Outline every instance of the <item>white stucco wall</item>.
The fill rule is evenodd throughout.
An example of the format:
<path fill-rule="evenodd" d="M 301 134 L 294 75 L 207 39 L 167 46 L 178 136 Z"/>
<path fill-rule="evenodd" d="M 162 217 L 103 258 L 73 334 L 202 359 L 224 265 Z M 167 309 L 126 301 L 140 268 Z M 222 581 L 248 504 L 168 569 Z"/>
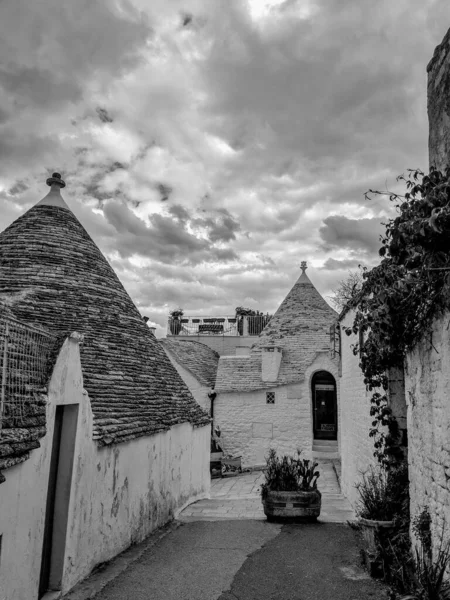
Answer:
<path fill-rule="evenodd" d="M 432 520 L 433 542 L 437 545 L 445 520 L 446 536 L 450 537 L 450 406 L 449 398 L 450 380 L 450 312 L 435 320 L 431 330 L 407 357 L 405 377 L 405 386 L 407 403 L 409 476 L 410 480 L 411 515 L 415 516 L 424 506 L 428 505 Z"/>
<path fill-rule="evenodd" d="M 211 388 L 201 384 L 195 376 L 188 370 L 181 365 L 175 360 L 170 352 L 166 350 L 166 353 L 169 359 L 180 375 L 186 384 L 197 403 L 210 415 L 210 406 L 211 402 L 208 396 Z"/>
<path fill-rule="evenodd" d="M 354 356 L 351 345 L 358 343 L 358 337 L 354 335 L 348 336 L 342 330 L 341 335 L 341 349 L 340 410 L 341 478 L 341 484 L 342 490 L 354 507 L 358 497 L 354 486 L 360 479 L 360 471 L 365 471 L 371 465 L 376 463 L 374 456 L 373 439 L 368 436 L 373 418 L 370 415 L 370 402 L 371 392 L 367 392 L 362 371 L 359 366 L 359 356 Z M 354 310 L 346 314 L 341 323 L 341 327 L 347 327 L 353 325 L 354 315 Z"/>
<path fill-rule="evenodd" d="M 302 449 L 305 458 L 311 458 L 313 434 L 312 421 L 311 378 L 316 371 L 326 370 L 333 374 L 336 380 L 339 406 L 338 369 L 337 361 L 332 361 L 326 353 L 320 353 L 306 371 L 304 380 L 300 383 L 249 392 L 235 393 L 219 393 L 214 403 L 215 423 L 219 425 L 222 433 L 221 442 L 225 452 L 234 455 L 241 455 L 244 467 L 263 466 L 269 449 L 274 448 L 280 453 L 295 454 L 297 448 Z M 266 404 L 266 391 L 275 391 L 275 404 Z"/>
<path fill-rule="evenodd" d="M 170 431 L 99 449 L 92 439 L 92 424 L 93 418 L 88 395 L 83 388 L 78 342 L 71 340 L 65 342 L 57 361 L 49 387 L 47 413 L 47 434 L 41 441 L 41 448 L 32 451 L 30 459 L 5 471 L 6 480 L 0 487 L 1 508 L 0 513 L 0 534 L 2 538 L 2 552 L 0 568 L 0 598 L 8 600 L 28 600 L 36 598 L 39 581 L 49 467 L 56 404 L 79 404 L 78 425 L 71 489 L 63 577 L 63 593 L 67 591 L 90 573 L 96 565 L 110 559 L 133 543 L 141 541 L 153 530 L 175 516 L 184 506 L 192 501 L 209 495 L 209 461 L 210 427 L 194 428 L 187 423 L 173 427 Z"/>

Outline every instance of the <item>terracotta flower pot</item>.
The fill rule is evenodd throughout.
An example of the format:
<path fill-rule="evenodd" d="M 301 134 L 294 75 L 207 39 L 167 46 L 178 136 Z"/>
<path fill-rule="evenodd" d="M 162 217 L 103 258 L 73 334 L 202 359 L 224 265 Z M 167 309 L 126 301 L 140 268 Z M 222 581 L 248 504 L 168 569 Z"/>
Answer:
<path fill-rule="evenodd" d="M 295 492 L 287 491 L 268 491 L 267 496 L 262 500 L 264 508 L 264 512 L 269 520 L 288 519 L 303 522 L 315 522 L 320 514 L 321 506 L 321 494 L 319 490 L 312 490 L 310 491 L 299 491 Z"/>

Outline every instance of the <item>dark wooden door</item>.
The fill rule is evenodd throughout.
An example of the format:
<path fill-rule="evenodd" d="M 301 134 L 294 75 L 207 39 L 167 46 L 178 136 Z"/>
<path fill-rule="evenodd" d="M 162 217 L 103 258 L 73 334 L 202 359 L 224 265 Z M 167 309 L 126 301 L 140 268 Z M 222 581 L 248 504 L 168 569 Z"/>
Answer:
<path fill-rule="evenodd" d="M 313 377 L 312 388 L 313 414 L 313 421 L 314 439 L 337 440 L 337 408 L 336 387 L 334 379 L 331 374 L 324 372 L 320 372 Z"/>
<path fill-rule="evenodd" d="M 61 437 L 64 406 L 57 406 L 56 409 L 51 458 L 49 476 L 47 497 L 44 532 L 39 589 L 39 599 L 41 599 L 48 590 L 49 586 L 52 546 L 53 527 L 57 478 L 61 441 Z"/>

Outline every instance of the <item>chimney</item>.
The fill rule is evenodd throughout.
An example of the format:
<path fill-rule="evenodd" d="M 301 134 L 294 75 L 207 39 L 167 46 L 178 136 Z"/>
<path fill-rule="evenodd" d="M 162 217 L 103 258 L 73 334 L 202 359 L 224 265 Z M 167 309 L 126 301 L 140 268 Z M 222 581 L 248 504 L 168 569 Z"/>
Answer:
<path fill-rule="evenodd" d="M 261 347 L 262 353 L 262 380 L 265 382 L 276 382 L 278 378 L 278 375 L 280 367 L 282 354 L 282 350 L 281 346 L 271 345 Z"/>

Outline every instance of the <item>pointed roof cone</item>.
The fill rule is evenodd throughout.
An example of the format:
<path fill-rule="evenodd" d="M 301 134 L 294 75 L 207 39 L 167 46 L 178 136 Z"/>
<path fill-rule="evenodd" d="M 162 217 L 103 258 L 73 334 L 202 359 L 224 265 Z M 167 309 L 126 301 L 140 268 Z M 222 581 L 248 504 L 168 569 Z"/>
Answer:
<path fill-rule="evenodd" d="M 68 205 L 66 203 L 61 195 L 60 190 L 66 186 L 65 182 L 61 178 L 61 174 L 54 172 L 52 176 L 46 180 L 46 184 L 51 188 L 48 194 L 41 201 L 37 203 L 37 206 L 43 205 L 52 206 L 60 206 L 58 207 L 69 209 Z"/>
<path fill-rule="evenodd" d="M 24 322 L 38 325 L 62 337 L 74 331 L 84 334 L 84 342 L 80 347 L 84 386 L 89 395 L 94 416 L 94 438 L 102 445 L 119 442 L 169 429 L 174 424 L 185 422 L 200 425 L 210 423 L 209 417 L 194 400 L 187 387 L 171 363 L 159 341 L 154 337 L 112 268 L 95 243 L 61 197 L 60 190 L 65 185 L 58 173 L 46 181 L 51 188 L 49 194 L 14 222 L 0 234 L 0 307 L 5 300 L 15 317 Z"/>
<path fill-rule="evenodd" d="M 306 369 L 312 362 L 317 352 L 324 352 L 329 350 L 329 336 L 330 326 L 336 321 L 338 314 L 326 302 L 313 285 L 306 273 L 307 265 L 304 260 L 301 264 L 302 272 L 294 286 L 287 295 L 274 315 L 262 332 L 252 348 L 252 353 L 260 353 L 262 347 L 273 344 L 282 348 L 283 353 L 278 380 L 278 384 L 294 382 L 301 379 Z"/>

